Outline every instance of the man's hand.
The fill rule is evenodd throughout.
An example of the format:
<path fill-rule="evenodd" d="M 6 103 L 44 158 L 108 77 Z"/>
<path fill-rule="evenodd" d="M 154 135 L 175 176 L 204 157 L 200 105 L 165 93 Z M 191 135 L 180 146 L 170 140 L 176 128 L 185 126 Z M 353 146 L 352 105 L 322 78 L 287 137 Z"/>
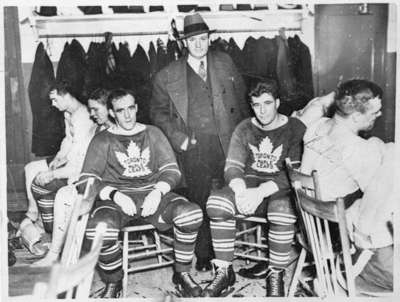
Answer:
<path fill-rule="evenodd" d="M 118 191 L 114 194 L 113 200 L 116 204 L 120 206 L 124 213 L 131 216 L 135 215 L 137 212 L 135 204 L 133 200 L 127 195 Z"/>
<path fill-rule="evenodd" d="M 244 215 L 249 215 L 253 214 L 264 198 L 264 196 L 261 191 L 258 187 L 254 188 L 248 188 L 246 189 L 242 192 L 238 194 L 235 194 L 236 202 L 236 206 L 239 212 L 240 213 Z"/>
<path fill-rule="evenodd" d="M 35 178 L 35 181 L 38 185 L 43 186 L 49 183 L 54 179 L 54 175 L 53 171 L 49 170 L 47 171 L 39 172 Z"/>
<path fill-rule="evenodd" d="M 146 217 L 154 214 L 158 208 L 162 195 L 161 191 L 157 189 L 154 189 L 146 196 L 143 203 L 142 208 L 141 217 Z"/>

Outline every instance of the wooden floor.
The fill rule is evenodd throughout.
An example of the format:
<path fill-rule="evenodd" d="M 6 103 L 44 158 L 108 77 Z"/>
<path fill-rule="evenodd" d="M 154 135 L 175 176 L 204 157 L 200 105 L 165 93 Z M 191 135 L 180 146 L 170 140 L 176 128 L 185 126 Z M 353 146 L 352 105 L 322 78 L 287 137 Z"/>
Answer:
<path fill-rule="evenodd" d="M 176 289 L 171 279 L 173 271 L 171 266 L 169 267 L 143 272 L 134 273 L 129 275 L 128 289 L 128 293 L 127 297 L 134 298 L 153 298 L 156 300 L 162 299 L 166 296 L 180 297 L 179 293 Z M 25 249 L 16 250 L 17 263 L 13 266 L 9 268 L 9 296 L 14 296 L 27 295 L 31 294 L 35 282 L 47 280 L 49 269 L 30 268 L 30 264 L 38 259 L 33 256 Z M 227 297 L 265 297 L 265 280 L 254 280 L 243 278 L 236 273 L 237 281 L 232 292 Z M 192 273 L 193 278 L 204 288 L 212 278 L 212 272 L 198 272 L 193 268 Z M 292 257 L 292 263 L 287 272 L 285 278 L 285 287 L 289 285 L 296 260 L 297 254 L 293 248 Z M 96 272 L 92 286 L 92 293 L 94 297 L 101 291 L 103 285 Z M 233 264 L 236 272 L 242 267 L 246 266 L 245 261 L 238 259 Z M 253 263 L 248 264 L 253 266 Z"/>

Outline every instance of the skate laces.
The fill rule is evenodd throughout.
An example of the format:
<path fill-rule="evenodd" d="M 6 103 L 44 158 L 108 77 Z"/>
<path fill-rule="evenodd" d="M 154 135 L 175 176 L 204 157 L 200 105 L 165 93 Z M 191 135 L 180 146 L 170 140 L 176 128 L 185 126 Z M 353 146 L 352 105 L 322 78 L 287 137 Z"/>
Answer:
<path fill-rule="evenodd" d="M 281 281 L 280 283 L 279 273 L 280 275 L 281 271 L 280 271 L 271 269 L 268 273 L 267 279 L 268 277 L 268 283 L 270 287 L 271 292 L 274 293 L 278 293 L 280 290 Z"/>
<path fill-rule="evenodd" d="M 226 274 L 227 276 L 227 268 L 224 268 L 218 267 L 215 269 L 214 267 L 214 271 L 215 277 L 211 283 L 210 283 L 208 287 L 212 289 L 213 289 L 218 286 L 223 279 Z"/>

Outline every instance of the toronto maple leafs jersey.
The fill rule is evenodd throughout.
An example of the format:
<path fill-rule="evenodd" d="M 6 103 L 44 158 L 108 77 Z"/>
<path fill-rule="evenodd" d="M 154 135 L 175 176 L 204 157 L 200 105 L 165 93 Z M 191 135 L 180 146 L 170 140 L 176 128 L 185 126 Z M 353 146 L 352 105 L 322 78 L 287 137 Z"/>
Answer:
<path fill-rule="evenodd" d="M 233 178 L 240 178 L 245 179 L 249 187 L 255 186 L 262 182 L 270 180 L 274 181 L 278 186 L 280 190 L 289 189 L 289 183 L 284 166 L 285 158 L 288 157 L 293 161 L 299 161 L 301 158 L 303 144 L 302 142 L 306 127 L 298 118 L 289 118 L 287 123 L 273 130 L 264 130 L 257 126 L 254 118 L 248 118 L 241 122 L 236 128 L 232 135 L 231 141 L 225 166 L 225 178 L 228 184 Z"/>
<path fill-rule="evenodd" d="M 154 185 L 159 181 L 163 181 L 168 183 L 173 188 L 177 185 L 181 178 L 181 174 L 176 161 L 174 153 L 168 141 L 163 133 L 156 127 L 137 123 L 135 127 L 138 131 L 131 135 L 114 133 L 112 127 L 97 134 L 90 143 L 82 170 L 81 176 L 81 180 L 90 176 L 94 176 L 100 183 L 97 180 L 97 193 L 106 186 L 112 186 L 124 192 L 147 190 L 152 189 Z"/>

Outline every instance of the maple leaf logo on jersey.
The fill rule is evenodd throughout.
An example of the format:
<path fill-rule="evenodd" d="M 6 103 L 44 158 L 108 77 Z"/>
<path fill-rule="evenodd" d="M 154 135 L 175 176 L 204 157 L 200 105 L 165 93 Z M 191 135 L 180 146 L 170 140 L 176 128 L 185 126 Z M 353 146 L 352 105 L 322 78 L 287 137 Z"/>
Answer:
<path fill-rule="evenodd" d="M 146 175 L 151 173 L 151 170 L 147 166 L 149 162 L 150 158 L 150 151 L 149 147 L 145 148 L 142 152 L 135 142 L 131 141 L 127 149 L 127 154 L 120 152 L 116 151 L 115 153 L 117 158 L 120 163 L 125 169 L 122 175 L 129 177 L 138 177 Z"/>
<path fill-rule="evenodd" d="M 276 164 L 281 156 L 282 152 L 282 144 L 273 151 L 273 146 L 269 138 L 265 137 L 260 143 L 258 148 L 250 144 L 248 144 L 253 154 L 254 160 L 255 160 L 251 167 L 256 171 L 269 173 L 278 172 L 279 170 Z"/>

